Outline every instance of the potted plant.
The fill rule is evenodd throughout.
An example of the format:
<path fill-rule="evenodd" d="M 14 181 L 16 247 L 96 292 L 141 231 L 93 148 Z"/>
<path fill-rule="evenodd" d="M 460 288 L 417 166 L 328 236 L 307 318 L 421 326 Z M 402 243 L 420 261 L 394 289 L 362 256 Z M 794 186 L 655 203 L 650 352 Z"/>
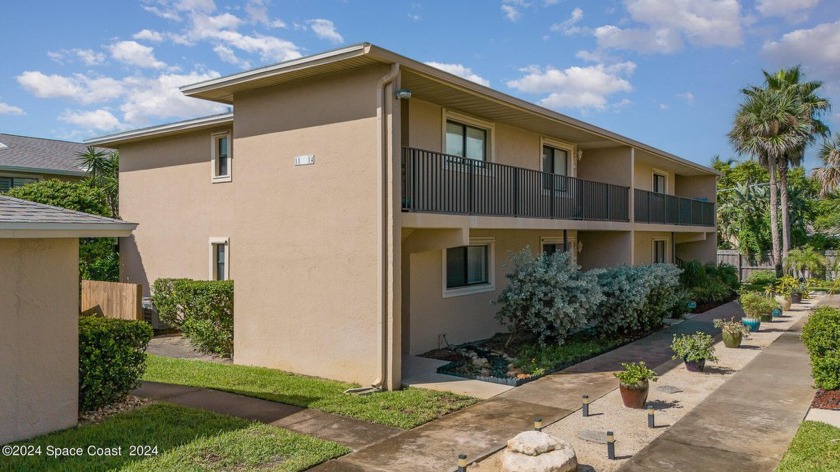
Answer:
<path fill-rule="evenodd" d="M 721 329 L 724 345 L 728 348 L 738 348 L 741 344 L 743 337 L 749 337 L 749 330 L 743 323 L 736 321 L 733 316 L 729 321 L 718 319 L 713 320 L 714 326 Z"/>
<path fill-rule="evenodd" d="M 705 361 L 717 362 L 714 346 L 714 339 L 709 335 L 699 331 L 694 334 L 684 334 L 679 336 L 675 335 L 672 343 L 671 348 L 674 353 L 673 359 L 682 358 L 685 362 L 687 370 L 695 372 L 702 372 L 705 366 Z"/>
<path fill-rule="evenodd" d="M 772 320 L 772 310 L 776 305 L 775 301 L 756 292 L 746 292 L 741 294 L 739 302 L 744 312 L 745 316 L 742 322 L 749 330 L 754 332 L 759 330 L 761 321 Z"/>
<path fill-rule="evenodd" d="M 656 373 L 647 367 L 643 361 L 636 363 L 622 363 L 623 371 L 614 373 L 620 382 L 619 388 L 622 399 L 625 406 L 631 408 L 643 408 L 647 398 L 649 387 L 649 381 L 655 382 L 657 379 Z"/>
<path fill-rule="evenodd" d="M 793 303 L 801 303 L 803 297 L 807 297 L 807 285 L 804 279 L 798 279 L 790 275 L 786 275 L 778 280 L 775 290 L 787 298 Z"/>

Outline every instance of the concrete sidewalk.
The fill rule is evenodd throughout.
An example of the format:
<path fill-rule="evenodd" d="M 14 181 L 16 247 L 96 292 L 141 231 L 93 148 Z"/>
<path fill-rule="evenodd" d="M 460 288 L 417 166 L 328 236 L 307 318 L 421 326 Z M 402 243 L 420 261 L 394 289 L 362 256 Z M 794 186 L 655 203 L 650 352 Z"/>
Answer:
<path fill-rule="evenodd" d="M 542 417 L 544 425 L 551 424 L 580 409 L 582 395 L 587 394 L 592 401 L 618 388 L 618 382 L 611 373 L 620 369 L 621 362 L 635 362 L 643 359 L 649 366 L 659 366 L 657 372 L 677 366 L 679 361 L 671 361 L 670 345 L 674 334 L 701 331 L 715 333 L 711 319 L 739 317 L 743 314 L 736 303 L 728 303 L 664 330 L 569 368 L 559 373 L 547 376 L 503 393 L 492 398 L 353 453 L 317 466 L 311 470 L 322 472 L 339 471 L 438 471 L 456 470 L 458 453 L 466 454 L 470 462 L 479 460 L 503 448 L 508 440 L 518 433 L 532 428 L 534 418 Z"/>
<path fill-rule="evenodd" d="M 760 354 L 677 423 L 633 457 L 619 471 L 662 471 L 685 472 L 727 470 L 750 471 L 771 471 L 778 465 L 809 408 L 814 395 L 807 351 L 798 336 L 806 319 L 801 319 Z M 836 304 L 837 300 L 826 298 L 820 304 Z"/>

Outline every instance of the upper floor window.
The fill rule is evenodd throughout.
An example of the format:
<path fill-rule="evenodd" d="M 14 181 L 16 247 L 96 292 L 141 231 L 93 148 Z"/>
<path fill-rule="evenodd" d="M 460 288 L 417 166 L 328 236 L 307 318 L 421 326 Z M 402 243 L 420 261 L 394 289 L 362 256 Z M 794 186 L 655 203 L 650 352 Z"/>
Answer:
<path fill-rule="evenodd" d="M 448 120 L 446 121 L 445 145 L 445 153 L 452 155 L 463 157 L 480 161 L 485 161 L 487 157 L 488 130 L 470 125 Z"/>
<path fill-rule="evenodd" d="M 212 133 L 212 178 L 213 182 L 227 182 L 231 180 L 231 155 L 232 147 L 231 136 L 229 131 L 218 133 Z"/>
<path fill-rule="evenodd" d="M 667 189 L 666 176 L 655 172 L 653 174 L 653 181 L 652 190 L 654 193 L 658 193 L 663 194 L 667 193 Z"/>
<path fill-rule="evenodd" d="M 5 192 L 13 188 L 37 182 L 39 180 L 36 178 L 8 177 L 0 177 L 0 192 Z"/>
<path fill-rule="evenodd" d="M 544 176 L 543 189 L 548 190 L 553 189 L 559 191 L 564 191 L 566 186 L 566 180 L 564 177 L 568 176 L 569 160 L 569 151 L 547 145 L 543 145 L 542 150 L 542 172 L 553 175 Z"/>

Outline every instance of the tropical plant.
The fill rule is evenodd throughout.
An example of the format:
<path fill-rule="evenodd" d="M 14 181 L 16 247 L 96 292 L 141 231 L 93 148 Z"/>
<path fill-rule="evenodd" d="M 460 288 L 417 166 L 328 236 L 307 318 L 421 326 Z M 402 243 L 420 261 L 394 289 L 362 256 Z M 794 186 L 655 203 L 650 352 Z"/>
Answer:
<path fill-rule="evenodd" d="M 714 362 L 718 360 L 715 355 L 714 340 L 711 336 L 699 331 L 693 334 L 674 335 L 671 348 L 674 353 L 673 359 L 682 359 L 688 362 L 693 362 L 703 360 Z"/>
<path fill-rule="evenodd" d="M 740 321 L 736 321 L 733 316 L 729 321 L 722 319 L 714 319 L 713 322 L 714 327 L 720 329 L 725 332 L 735 335 L 740 334 L 744 336 L 749 336 L 749 329 L 745 326 Z"/>
<path fill-rule="evenodd" d="M 552 343 L 563 344 L 569 334 L 584 327 L 588 323 L 590 314 L 596 310 L 603 298 L 596 275 L 590 272 L 581 272 L 578 266 L 572 262 L 570 252 L 559 252 L 549 255 L 543 253 L 535 257 L 527 245 L 521 252 L 509 254 L 507 278 L 510 282 L 499 294 L 494 303 L 500 307 L 495 318 L 511 332 L 508 343 L 517 336 L 527 332 L 536 336 L 541 345 Z"/>
<path fill-rule="evenodd" d="M 792 293 L 804 296 L 805 297 L 809 294 L 808 285 L 806 281 L 802 279 L 799 279 L 790 275 L 786 275 L 777 280 L 774 292 L 786 297 L 790 297 Z"/>
<path fill-rule="evenodd" d="M 769 314 L 779 305 L 773 299 L 756 292 L 746 292 L 741 294 L 739 302 L 747 318 L 758 319 L 763 315 Z"/>
<path fill-rule="evenodd" d="M 618 379 L 621 384 L 632 386 L 648 381 L 656 382 L 658 378 L 655 372 L 647 367 L 644 361 L 641 361 L 636 363 L 621 363 L 624 370 L 613 374 Z"/>
<path fill-rule="evenodd" d="M 791 272 L 797 277 L 808 277 L 819 276 L 825 273 L 826 265 L 826 258 L 809 246 L 804 248 L 796 249 L 790 251 L 784 261 L 784 267 L 786 271 Z"/>
<path fill-rule="evenodd" d="M 119 151 L 107 151 L 90 146 L 87 146 L 85 152 L 78 153 L 79 163 L 81 167 L 87 170 L 87 175 L 85 182 L 92 187 L 100 188 L 103 192 L 110 212 L 109 216 L 119 218 L 118 198 L 119 196 Z"/>
<path fill-rule="evenodd" d="M 840 133 L 836 133 L 833 138 L 825 140 L 820 148 L 818 156 L 824 165 L 814 168 L 812 172 L 813 177 L 819 182 L 821 196 L 825 197 L 836 190 L 840 185 Z"/>

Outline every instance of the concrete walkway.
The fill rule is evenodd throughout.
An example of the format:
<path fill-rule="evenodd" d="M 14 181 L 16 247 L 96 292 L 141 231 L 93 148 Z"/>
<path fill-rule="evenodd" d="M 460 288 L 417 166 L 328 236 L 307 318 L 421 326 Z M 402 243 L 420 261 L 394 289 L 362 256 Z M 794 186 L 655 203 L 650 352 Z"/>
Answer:
<path fill-rule="evenodd" d="M 175 358 L 201 360 L 222 363 L 232 363 L 232 360 L 213 355 L 202 353 L 194 349 L 187 339 L 180 334 L 168 334 L 154 337 L 149 343 L 146 352 L 161 356 Z"/>
<path fill-rule="evenodd" d="M 798 336 L 806 319 L 802 319 L 760 354 L 677 423 L 633 457 L 619 471 L 712 471 L 716 470 L 771 471 L 778 465 L 809 408 L 814 395 L 807 351 Z M 837 302 L 828 298 L 820 304 Z"/>
<path fill-rule="evenodd" d="M 617 388 L 618 384 L 611 372 L 620 369 L 621 362 L 633 362 L 643 360 L 649 365 L 658 367 L 657 372 L 677 366 L 679 361 L 671 361 L 670 344 L 675 333 L 703 331 L 713 333 L 712 318 L 740 317 L 742 313 L 737 303 L 728 303 L 672 327 L 554 374 L 505 392 L 492 398 L 381 442 L 316 467 L 311 470 L 322 472 L 339 471 L 439 471 L 455 470 L 458 454 L 465 453 L 470 462 L 477 461 L 503 448 L 508 440 L 518 433 L 532 428 L 534 418 L 541 417 L 545 425 L 551 424 L 580 409 L 582 395 L 587 394 L 592 401 Z"/>
<path fill-rule="evenodd" d="M 140 387 L 131 392 L 132 395 L 210 411 L 260 422 L 342 444 L 355 451 L 403 432 L 402 430 L 320 411 L 216 390 L 153 382 L 143 382 Z"/>

